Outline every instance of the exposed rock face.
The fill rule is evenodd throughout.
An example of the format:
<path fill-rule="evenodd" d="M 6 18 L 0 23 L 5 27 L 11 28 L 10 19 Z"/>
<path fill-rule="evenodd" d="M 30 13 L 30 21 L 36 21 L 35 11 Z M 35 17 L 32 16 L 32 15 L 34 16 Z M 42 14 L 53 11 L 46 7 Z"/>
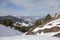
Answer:
<path fill-rule="evenodd" d="M 57 13 L 55 16 L 55 18 L 60 18 L 60 13 Z"/>
<path fill-rule="evenodd" d="M 60 32 L 60 13 L 58 13 L 58 15 L 57 13 L 53 19 L 48 21 L 49 22 L 43 23 L 42 27 L 40 26 L 33 28 L 32 29 L 30 32 L 27 32 L 27 35 L 33 35 L 38 34 L 36 33 L 42 34 L 42 31 L 44 35 L 45 34 L 56 33 L 54 35 L 58 32 Z M 56 34 L 59 35 L 60 37 L 60 34 Z M 37 30 L 37 31 L 36 32 L 36 30 Z M 53 36 L 53 35 L 52 34 L 52 36 Z"/>
<path fill-rule="evenodd" d="M 56 26 L 55 26 L 51 28 L 48 28 L 41 30 L 36 31 L 39 33 L 44 32 L 45 33 L 56 32 L 60 31 L 60 27 Z"/>
<path fill-rule="evenodd" d="M 32 30 L 29 34 L 28 32 L 27 35 L 34 35 L 38 33 L 41 34 L 42 32 L 45 33 L 57 32 L 60 31 L 60 27 L 56 26 L 55 26 L 51 28 L 46 28 L 42 30 L 38 30 L 37 32 L 32 32 Z"/>
<path fill-rule="evenodd" d="M 47 29 L 47 28 L 43 30 L 45 34 L 46 33 L 52 32 L 56 32 L 60 31 L 60 27 L 54 26 L 56 27 L 53 27 L 49 29 Z"/>
<path fill-rule="evenodd" d="M 36 32 L 31 32 L 29 33 L 25 34 L 27 35 L 36 35 L 38 33 Z"/>
<path fill-rule="evenodd" d="M 53 36 L 60 37 L 60 33 L 59 33 Z"/>

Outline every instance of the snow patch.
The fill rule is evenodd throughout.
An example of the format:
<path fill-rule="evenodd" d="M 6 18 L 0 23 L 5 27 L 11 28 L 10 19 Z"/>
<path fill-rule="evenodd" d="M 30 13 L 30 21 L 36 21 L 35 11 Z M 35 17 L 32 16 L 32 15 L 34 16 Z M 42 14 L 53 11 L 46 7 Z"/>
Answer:
<path fill-rule="evenodd" d="M 12 36 L 21 35 L 23 33 L 17 30 L 11 29 L 10 27 L 6 27 L 6 26 L 0 24 L 0 36 Z"/>

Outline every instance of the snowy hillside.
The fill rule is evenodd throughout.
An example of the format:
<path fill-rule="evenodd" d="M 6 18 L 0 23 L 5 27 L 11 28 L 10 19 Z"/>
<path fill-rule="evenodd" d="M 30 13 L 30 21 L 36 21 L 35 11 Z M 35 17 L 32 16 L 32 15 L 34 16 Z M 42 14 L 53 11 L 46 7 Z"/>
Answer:
<path fill-rule="evenodd" d="M 28 35 L 26 36 L 19 36 L 7 37 L 0 37 L 0 40 L 60 40 L 60 38 L 47 36 L 35 35 Z"/>
<path fill-rule="evenodd" d="M 37 28 L 33 31 L 38 31 L 40 29 L 41 30 L 47 28 L 51 28 L 55 26 L 56 26 L 60 27 L 60 19 L 56 20 L 55 20 L 48 23 L 41 28 Z"/>
<path fill-rule="evenodd" d="M 23 35 L 25 34 L 21 35 L 22 33 L 18 31 L 5 26 L 0 24 L 0 40 L 60 40 L 60 38 L 56 37 L 52 37 L 44 35 L 45 36 L 39 35 Z"/>
<path fill-rule="evenodd" d="M 58 33 L 60 33 L 60 19 L 59 19 L 52 21 L 46 24 L 42 27 L 39 26 L 34 29 L 34 30 L 27 34 L 31 34 L 44 35 L 49 36 L 53 36 Z"/>
<path fill-rule="evenodd" d="M 17 30 L 12 29 L 3 25 L 0 24 L 0 37 L 3 36 L 12 36 L 21 35 L 22 33 Z"/>

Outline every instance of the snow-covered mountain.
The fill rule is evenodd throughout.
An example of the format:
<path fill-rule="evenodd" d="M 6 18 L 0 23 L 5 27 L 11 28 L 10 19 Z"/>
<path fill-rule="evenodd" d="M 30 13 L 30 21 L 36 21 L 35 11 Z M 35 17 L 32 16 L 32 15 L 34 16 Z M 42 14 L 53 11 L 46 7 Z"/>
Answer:
<path fill-rule="evenodd" d="M 19 26 L 17 27 L 22 26 L 26 26 L 27 27 L 32 25 L 22 22 L 23 23 L 17 22 L 12 24 L 15 26 Z"/>
<path fill-rule="evenodd" d="M 29 22 L 32 23 L 33 23 L 37 20 L 33 17 L 25 16 L 20 16 L 19 18 Z"/>
<path fill-rule="evenodd" d="M 1 23 L 3 19 L 9 20 L 8 19 L 12 20 L 15 25 L 17 23 L 22 25 L 23 26 L 30 26 L 35 25 L 33 24 L 37 21 L 35 20 L 44 20 L 44 16 L 43 18 L 38 17 L 40 18 L 37 18 L 33 16 L 34 17 L 27 16 L 23 16 L 17 17 L 9 15 L 5 16 L 0 16 L 0 23 Z"/>
<path fill-rule="evenodd" d="M 9 16 L 0 16 L 0 23 L 1 23 L 3 19 L 9 20 L 8 19 L 12 20 L 12 21 L 15 25 L 17 22 L 23 26 L 27 26 L 25 25 L 31 26 L 32 24 L 33 23 L 28 21 L 31 19 L 27 19 L 25 20 L 24 18 L 20 18 L 13 16 L 7 15 Z"/>
<path fill-rule="evenodd" d="M 10 19 L 14 22 L 23 22 L 28 23 L 28 22 L 22 19 L 19 19 L 18 17 L 7 15 L 9 16 L 0 16 L 0 20 L 5 19 Z"/>
<path fill-rule="evenodd" d="M 17 18 L 22 19 L 26 21 L 30 24 L 30 26 L 34 25 L 34 23 L 35 23 L 37 19 L 35 19 L 34 15 L 33 17 L 29 16 L 21 16 Z"/>
<path fill-rule="evenodd" d="M 29 35 L 33 34 L 32 35 L 36 34 L 34 35 L 40 35 L 53 36 L 59 33 L 60 33 L 60 18 L 55 20 L 54 20 L 50 22 L 49 22 L 41 27 L 41 25 L 35 28 L 32 28 L 31 32 L 30 29 L 27 34 Z"/>

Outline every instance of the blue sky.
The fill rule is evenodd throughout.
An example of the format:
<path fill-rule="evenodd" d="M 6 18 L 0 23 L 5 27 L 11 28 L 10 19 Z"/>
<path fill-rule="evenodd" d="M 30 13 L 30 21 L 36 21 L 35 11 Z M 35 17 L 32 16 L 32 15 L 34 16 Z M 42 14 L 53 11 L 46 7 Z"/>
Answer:
<path fill-rule="evenodd" d="M 7 15 L 20 16 L 38 16 L 42 17 L 48 14 L 49 12 L 52 16 L 53 15 L 58 12 L 60 12 L 60 0 L 0 0 L 0 16 Z"/>

